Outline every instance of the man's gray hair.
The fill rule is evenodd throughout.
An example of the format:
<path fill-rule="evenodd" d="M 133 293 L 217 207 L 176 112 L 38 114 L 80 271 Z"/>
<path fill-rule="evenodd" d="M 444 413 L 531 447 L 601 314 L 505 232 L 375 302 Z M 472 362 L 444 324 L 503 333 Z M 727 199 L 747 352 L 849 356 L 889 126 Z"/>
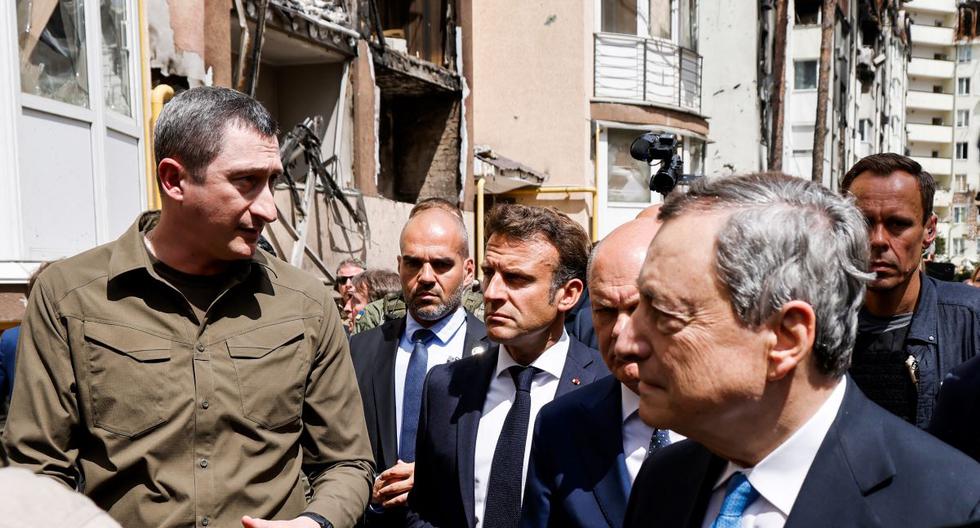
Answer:
<path fill-rule="evenodd" d="M 816 315 L 816 330 L 813 351 L 818 369 L 825 374 L 839 379 L 848 369 L 855 340 L 858 313 L 862 305 L 866 282 L 874 277 L 868 273 L 869 252 L 866 222 L 851 198 L 844 198 L 815 183 L 777 173 L 697 180 L 687 193 L 670 195 L 658 215 L 664 222 L 690 212 L 732 211 L 731 216 L 719 231 L 715 252 L 715 273 L 728 292 L 733 309 L 742 325 L 758 329 L 791 300 L 800 300 L 812 305 Z"/>
<path fill-rule="evenodd" d="M 251 129 L 266 137 L 278 135 L 277 123 L 263 105 L 248 95 L 228 88 L 218 87 L 198 87 L 186 91 L 175 97 L 165 105 L 155 126 L 154 139 L 155 158 L 157 165 L 165 158 L 172 158 L 182 163 L 193 179 L 199 183 L 204 180 L 204 169 L 217 157 L 222 147 L 227 126 L 234 125 Z"/>

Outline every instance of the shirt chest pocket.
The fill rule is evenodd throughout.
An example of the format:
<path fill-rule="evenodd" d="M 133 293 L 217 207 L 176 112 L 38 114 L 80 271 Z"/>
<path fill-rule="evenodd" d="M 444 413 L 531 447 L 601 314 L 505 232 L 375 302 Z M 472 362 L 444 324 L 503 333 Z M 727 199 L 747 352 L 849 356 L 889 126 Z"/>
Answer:
<path fill-rule="evenodd" d="M 86 321 L 84 325 L 84 332 L 90 396 L 90 413 L 95 426 L 111 432 L 129 437 L 135 437 L 166 421 L 168 416 L 165 406 L 176 399 L 178 389 L 173 380 L 173 367 L 171 359 L 172 341 L 132 328 L 116 325 Z"/>
<path fill-rule="evenodd" d="M 289 425 L 296 421 L 301 415 L 305 392 L 305 384 L 309 367 L 309 354 L 305 347 L 304 327 L 300 319 L 288 322 L 265 326 L 228 339 L 227 343 L 228 351 L 235 368 L 243 410 L 246 417 L 267 428 L 274 429 Z"/>

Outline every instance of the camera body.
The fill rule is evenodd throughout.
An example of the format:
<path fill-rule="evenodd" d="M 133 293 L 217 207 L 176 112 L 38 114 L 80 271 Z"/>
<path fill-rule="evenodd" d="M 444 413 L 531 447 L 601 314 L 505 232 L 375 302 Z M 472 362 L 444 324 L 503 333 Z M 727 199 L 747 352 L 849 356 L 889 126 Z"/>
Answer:
<path fill-rule="evenodd" d="M 677 150 L 680 141 L 674 134 L 649 132 L 637 137 L 631 145 L 630 151 L 632 158 L 649 163 L 660 161 L 659 169 L 649 182 L 650 189 L 664 196 L 670 193 L 678 183 L 683 180 L 683 161 Z"/>

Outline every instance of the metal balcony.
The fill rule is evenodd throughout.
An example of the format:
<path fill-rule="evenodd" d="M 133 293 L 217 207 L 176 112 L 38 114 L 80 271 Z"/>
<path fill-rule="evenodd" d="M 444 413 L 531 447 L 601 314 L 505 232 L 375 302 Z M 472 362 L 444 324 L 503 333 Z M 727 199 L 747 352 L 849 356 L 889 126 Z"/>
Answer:
<path fill-rule="evenodd" d="M 594 93 L 596 99 L 606 99 L 631 103 L 650 103 L 668 106 L 699 114 L 701 110 L 701 79 L 702 57 L 692 50 L 681 47 L 667 40 L 608 33 L 596 33 L 594 39 Z"/>

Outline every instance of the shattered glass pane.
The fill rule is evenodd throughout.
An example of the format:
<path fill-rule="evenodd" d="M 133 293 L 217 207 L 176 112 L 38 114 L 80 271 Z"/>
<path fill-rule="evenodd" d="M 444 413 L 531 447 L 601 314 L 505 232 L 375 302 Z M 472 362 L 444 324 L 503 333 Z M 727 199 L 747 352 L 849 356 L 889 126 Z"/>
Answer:
<path fill-rule="evenodd" d="M 18 41 L 22 91 L 79 106 L 89 107 L 88 65 L 86 58 L 86 44 L 84 10 L 84 0 L 17 0 Z"/>
<path fill-rule="evenodd" d="M 131 117 L 131 99 L 130 62 L 131 55 L 130 44 L 127 31 L 127 20 L 128 16 L 126 0 L 101 0 L 102 55 L 103 85 L 106 106 L 112 111 Z"/>

